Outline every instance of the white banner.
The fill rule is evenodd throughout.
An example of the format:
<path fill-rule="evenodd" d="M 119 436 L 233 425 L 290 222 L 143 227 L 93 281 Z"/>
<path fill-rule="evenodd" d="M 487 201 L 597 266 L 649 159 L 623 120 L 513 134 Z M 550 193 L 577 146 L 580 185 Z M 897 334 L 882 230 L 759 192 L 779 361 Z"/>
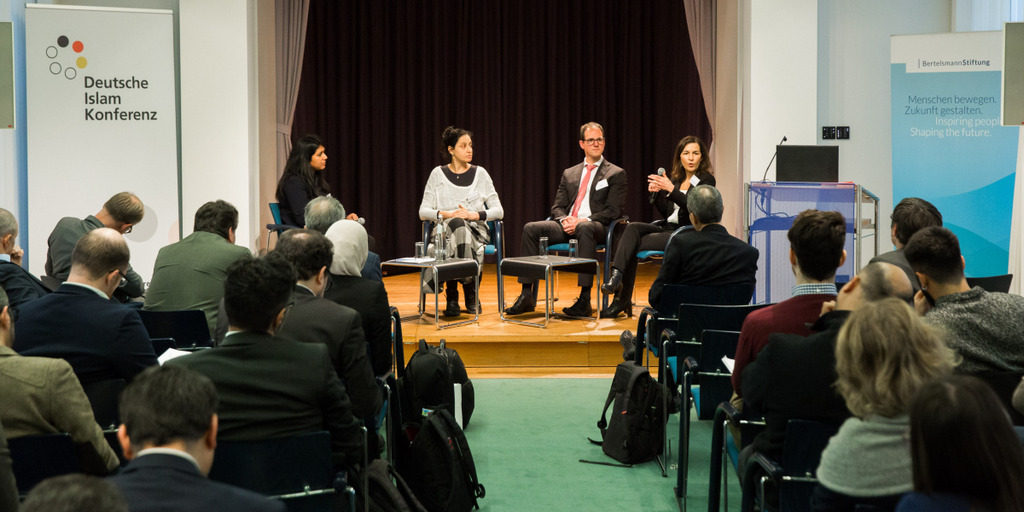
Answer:
<path fill-rule="evenodd" d="M 178 175 L 172 11 L 162 10 L 118 9 L 27 4 L 26 9 L 26 57 L 28 165 L 29 254 L 31 272 L 42 275 L 49 234 L 60 218 L 68 216 L 82 218 L 97 213 L 108 198 L 121 191 L 133 191 L 145 204 L 145 218 L 127 235 L 133 268 L 148 282 L 157 252 L 169 240 L 178 239 Z"/>

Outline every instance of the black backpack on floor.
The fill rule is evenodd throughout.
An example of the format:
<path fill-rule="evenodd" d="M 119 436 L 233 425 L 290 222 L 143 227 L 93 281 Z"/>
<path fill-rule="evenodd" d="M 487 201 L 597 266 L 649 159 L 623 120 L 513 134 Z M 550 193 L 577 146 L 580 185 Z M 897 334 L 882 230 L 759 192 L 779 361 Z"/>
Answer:
<path fill-rule="evenodd" d="M 368 478 L 370 505 L 369 510 L 373 512 L 428 512 L 417 498 L 407 483 L 385 459 L 375 459 L 370 464 L 368 470 Z M 358 510 L 363 510 L 361 503 Z"/>
<path fill-rule="evenodd" d="M 411 357 L 400 380 L 399 386 L 403 411 L 403 422 L 415 425 L 420 424 L 429 413 L 443 406 L 454 414 L 456 401 L 453 384 L 457 383 L 462 386 L 462 427 L 466 429 L 475 406 L 475 394 L 464 363 L 456 351 L 445 346 L 445 340 L 440 340 L 438 347 L 429 346 L 424 339 L 420 339 L 418 349 Z"/>
<path fill-rule="evenodd" d="M 664 402 L 666 388 L 651 377 L 647 368 L 632 361 L 626 361 L 617 366 L 611 387 L 598 425 L 604 442 L 591 441 L 601 445 L 604 453 L 623 463 L 630 464 L 644 462 L 654 459 L 662 450 L 663 446 L 665 425 Z M 613 406 L 611 420 L 606 419 L 609 406 Z"/>
<path fill-rule="evenodd" d="M 478 481 L 472 455 L 464 434 L 448 411 L 440 407 L 429 415 L 415 434 L 399 468 L 415 495 L 429 512 L 467 512 L 474 508 L 480 508 L 476 500 L 485 497 L 485 488 Z"/>

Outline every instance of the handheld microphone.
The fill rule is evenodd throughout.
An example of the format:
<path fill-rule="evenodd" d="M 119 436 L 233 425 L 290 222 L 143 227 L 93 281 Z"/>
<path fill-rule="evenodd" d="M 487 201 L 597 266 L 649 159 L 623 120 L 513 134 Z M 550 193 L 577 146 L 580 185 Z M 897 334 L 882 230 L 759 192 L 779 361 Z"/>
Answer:
<path fill-rule="evenodd" d="M 773 155 L 766 169 L 761 181 L 765 181 L 766 176 L 769 169 L 777 154 L 777 148 L 776 151 Z M 779 145 L 781 145 L 788 140 L 786 136 L 783 136 L 782 140 L 780 141 Z"/>
<path fill-rule="evenodd" d="M 365 218 L 361 217 L 358 217 L 357 222 L 361 225 L 365 225 L 366 221 Z"/>
<path fill-rule="evenodd" d="M 666 171 L 664 167 L 659 167 L 656 173 L 660 176 L 664 176 Z M 654 191 L 656 192 L 652 192 L 649 199 L 649 203 L 653 204 L 658 191 Z"/>

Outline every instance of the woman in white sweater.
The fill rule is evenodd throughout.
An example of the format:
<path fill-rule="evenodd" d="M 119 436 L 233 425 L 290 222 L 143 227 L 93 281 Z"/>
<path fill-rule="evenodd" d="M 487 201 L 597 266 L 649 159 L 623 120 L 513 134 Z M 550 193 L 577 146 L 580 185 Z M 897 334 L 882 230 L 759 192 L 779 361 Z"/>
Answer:
<path fill-rule="evenodd" d="M 442 154 L 450 163 L 435 167 L 428 178 L 419 210 L 420 219 L 435 221 L 434 236 L 442 229 L 446 239 L 445 252 L 448 257 L 475 259 L 482 266 L 485 246 L 489 243 L 490 237 L 486 221 L 502 219 L 503 209 L 491 178 L 483 167 L 471 165 L 473 154 L 472 133 L 449 125 L 442 134 Z M 445 316 L 457 316 L 461 313 L 456 281 L 447 281 L 446 286 L 446 301 Z M 476 293 L 475 277 L 463 280 L 466 308 L 471 313 L 480 312 L 481 308 Z"/>

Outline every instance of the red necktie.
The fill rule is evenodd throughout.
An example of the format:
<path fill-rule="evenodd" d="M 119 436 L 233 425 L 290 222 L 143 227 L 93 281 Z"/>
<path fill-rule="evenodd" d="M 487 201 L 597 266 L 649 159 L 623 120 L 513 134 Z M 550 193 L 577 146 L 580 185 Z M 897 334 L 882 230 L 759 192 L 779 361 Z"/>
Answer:
<path fill-rule="evenodd" d="M 572 209 L 571 214 L 572 217 L 576 217 L 587 191 L 591 174 L 596 165 L 590 164 L 586 164 L 587 171 L 581 183 L 577 198 Z"/>

